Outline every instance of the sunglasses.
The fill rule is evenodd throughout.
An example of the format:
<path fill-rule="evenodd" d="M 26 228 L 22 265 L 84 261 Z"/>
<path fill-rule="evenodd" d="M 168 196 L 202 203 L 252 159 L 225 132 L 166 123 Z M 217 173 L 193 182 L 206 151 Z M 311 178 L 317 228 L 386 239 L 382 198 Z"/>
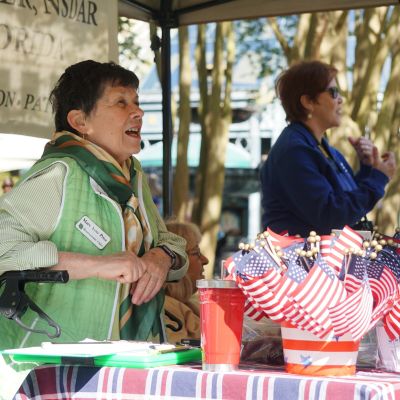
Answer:
<path fill-rule="evenodd" d="M 335 99 L 339 96 L 339 88 L 335 86 L 333 87 L 328 87 L 325 91 L 329 93 L 332 98 Z"/>

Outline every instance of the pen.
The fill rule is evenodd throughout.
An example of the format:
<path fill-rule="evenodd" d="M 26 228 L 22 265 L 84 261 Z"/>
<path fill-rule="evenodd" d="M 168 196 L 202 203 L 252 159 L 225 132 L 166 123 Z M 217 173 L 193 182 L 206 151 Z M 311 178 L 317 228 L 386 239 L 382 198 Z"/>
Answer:
<path fill-rule="evenodd" d="M 158 353 L 160 354 L 171 353 L 185 351 L 190 350 L 190 347 L 183 346 L 179 346 L 171 349 L 159 350 Z"/>
<path fill-rule="evenodd" d="M 165 349 L 158 349 L 157 346 L 153 345 L 150 345 L 149 347 L 150 349 L 155 350 L 156 353 L 161 354 L 171 353 L 183 351 L 190 350 L 190 347 L 186 346 L 181 346 L 177 345 L 177 346 Z"/>
<path fill-rule="evenodd" d="M 181 345 L 188 345 L 194 347 L 200 347 L 201 344 L 200 339 L 190 339 L 186 338 L 181 340 Z"/>

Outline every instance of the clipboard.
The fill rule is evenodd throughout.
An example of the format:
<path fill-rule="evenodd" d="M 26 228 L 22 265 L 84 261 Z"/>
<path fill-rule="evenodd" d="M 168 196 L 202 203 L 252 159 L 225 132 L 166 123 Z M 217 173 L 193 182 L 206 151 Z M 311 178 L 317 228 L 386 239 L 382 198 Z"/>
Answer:
<path fill-rule="evenodd" d="M 87 366 L 98 367 L 106 366 L 111 367 L 140 368 L 148 368 L 169 365 L 181 364 L 201 361 L 202 357 L 201 349 L 189 346 L 154 344 L 148 343 L 135 346 L 135 343 L 130 342 L 125 346 L 126 350 L 122 350 L 120 346 L 110 346 L 111 343 L 117 344 L 120 342 L 96 343 L 91 342 L 87 343 L 82 342 L 71 344 L 53 344 L 53 346 L 41 346 L 25 348 L 3 350 L 1 353 L 10 357 L 14 362 L 19 363 L 27 362 L 31 363 Z M 98 348 L 94 347 L 99 344 Z"/>

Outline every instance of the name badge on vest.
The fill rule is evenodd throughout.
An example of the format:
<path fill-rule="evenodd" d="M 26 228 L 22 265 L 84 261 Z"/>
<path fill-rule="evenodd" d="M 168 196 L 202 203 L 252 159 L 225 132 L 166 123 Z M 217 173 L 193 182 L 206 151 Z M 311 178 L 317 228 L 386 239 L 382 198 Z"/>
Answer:
<path fill-rule="evenodd" d="M 111 239 L 102 229 L 86 216 L 83 216 L 77 223 L 75 226 L 82 234 L 92 242 L 95 246 L 101 250 L 109 243 Z"/>

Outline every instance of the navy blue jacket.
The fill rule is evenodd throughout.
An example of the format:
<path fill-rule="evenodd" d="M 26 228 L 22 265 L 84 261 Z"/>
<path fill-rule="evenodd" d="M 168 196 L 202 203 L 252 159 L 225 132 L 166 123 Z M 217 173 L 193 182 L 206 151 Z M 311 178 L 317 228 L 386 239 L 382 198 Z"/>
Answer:
<path fill-rule="evenodd" d="M 322 144 L 331 158 L 326 157 L 318 146 L 318 143 L 310 131 L 300 123 L 290 123 L 283 131 L 269 153 L 267 160 L 261 168 L 260 175 L 263 195 L 262 204 L 264 212 L 262 221 L 264 228 L 269 227 L 277 233 L 288 230 L 290 234 L 299 234 L 304 237 L 309 235 L 310 231 L 314 230 L 319 234 L 328 234 L 333 229 L 341 229 L 345 225 L 353 225 L 369 212 L 383 195 L 385 186 L 388 182 L 387 176 L 381 172 L 371 167 L 361 165 L 360 171 L 355 175 L 341 153 L 329 145 L 324 138 Z"/>

